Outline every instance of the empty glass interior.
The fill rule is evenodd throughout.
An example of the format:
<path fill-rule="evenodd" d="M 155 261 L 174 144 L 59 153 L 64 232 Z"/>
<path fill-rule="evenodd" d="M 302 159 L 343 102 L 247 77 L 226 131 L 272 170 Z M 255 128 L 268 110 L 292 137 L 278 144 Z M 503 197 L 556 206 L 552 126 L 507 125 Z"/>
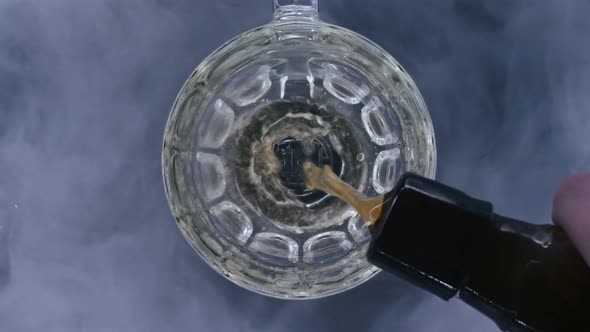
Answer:
<path fill-rule="evenodd" d="M 427 110 L 413 82 L 393 58 L 365 39 L 347 30 L 316 22 L 275 23 L 246 33 L 225 45 L 202 63 L 184 85 L 173 108 L 166 130 L 163 155 L 164 178 L 171 208 L 185 237 L 212 267 L 239 285 L 263 294 L 283 298 L 314 298 L 333 294 L 358 285 L 379 271 L 366 261 L 365 254 L 370 238 L 367 227 L 355 211 L 345 203 L 320 191 L 306 189 L 301 165 L 308 159 L 320 166 L 329 164 L 340 178 L 368 196 L 383 194 L 392 189 L 397 178 L 407 170 L 433 178 L 436 160 L 434 137 Z"/>

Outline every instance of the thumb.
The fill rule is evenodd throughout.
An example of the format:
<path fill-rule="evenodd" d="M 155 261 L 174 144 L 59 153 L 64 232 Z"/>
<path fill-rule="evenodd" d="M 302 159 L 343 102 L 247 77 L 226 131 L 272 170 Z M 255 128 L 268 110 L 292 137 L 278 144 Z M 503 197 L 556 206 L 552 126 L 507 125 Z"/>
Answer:
<path fill-rule="evenodd" d="M 563 228 L 576 246 L 589 265 L 590 265 L 590 173 L 582 173 L 569 178 L 562 183 L 554 196 L 553 207 L 553 218 L 554 222 Z"/>

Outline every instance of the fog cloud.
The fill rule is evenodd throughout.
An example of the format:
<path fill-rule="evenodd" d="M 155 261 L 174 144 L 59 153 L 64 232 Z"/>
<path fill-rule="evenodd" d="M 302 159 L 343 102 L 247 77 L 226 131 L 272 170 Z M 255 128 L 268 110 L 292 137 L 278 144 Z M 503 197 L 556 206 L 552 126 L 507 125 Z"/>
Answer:
<path fill-rule="evenodd" d="M 231 36 L 270 20 L 270 1 L 128 0 L 81 1 L 71 0 L 0 0 L 0 250 L 10 255 L 10 269 L 0 253 L 0 331 L 87 331 L 303 331 L 496 331 L 494 325 L 460 302 L 444 303 L 384 273 L 364 285 L 343 294 L 316 301 L 288 302 L 265 298 L 234 286 L 206 266 L 188 246 L 172 221 L 161 185 L 160 166 L 161 139 L 168 111 L 184 79 L 203 58 Z M 535 222 L 550 222 L 551 194 L 565 176 L 590 168 L 590 111 L 588 107 L 590 83 L 589 5 L 585 1 L 541 2 L 442 0 L 419 1 L 320 1 L 321 17 L 365 35 L 389 51 L 414 77 L 431 112 L 439 146 L 439 179 L 495 203 L 499 212 Z"/>

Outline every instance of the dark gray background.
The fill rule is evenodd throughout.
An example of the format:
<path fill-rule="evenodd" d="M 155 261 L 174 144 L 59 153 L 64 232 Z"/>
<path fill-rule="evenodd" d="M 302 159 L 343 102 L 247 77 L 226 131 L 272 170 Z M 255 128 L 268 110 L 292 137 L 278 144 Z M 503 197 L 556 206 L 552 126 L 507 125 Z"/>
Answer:
<path fill-rule="evenodd" d="M 84 332 L 141 331 L 496 331 L 495 326 L 459 302 L 444 303 L 384 273 L 353 291 L 318 301 L 288 302 L 262 297 L 236 287 L 212 271 L 191 250 L 172 221 L 163 192 L 160 173 L 161 138 L 168 111 L 184 79 L 203 58 L 230 37 L 271 19 L 271 1 L 127 0 L 0 0 L 0 224 L 13 230 L 9 242 L 0 239 L 3 252 L 10 246 L 10 278 L 0 286 L 0 331 L 77 331 Z M 590 23 L 588 1 L 438 0 L 423 1 L 325 0 L 320 3 L 322 18 L 365 34 L 392 54 L 413 75 L 430 109 L 438 141 L 439 179 L 495 203 L 498 212 L 537 222 L 550 222 L 552 192 L 563 178 L 577 171 L 590 169 Z"/>

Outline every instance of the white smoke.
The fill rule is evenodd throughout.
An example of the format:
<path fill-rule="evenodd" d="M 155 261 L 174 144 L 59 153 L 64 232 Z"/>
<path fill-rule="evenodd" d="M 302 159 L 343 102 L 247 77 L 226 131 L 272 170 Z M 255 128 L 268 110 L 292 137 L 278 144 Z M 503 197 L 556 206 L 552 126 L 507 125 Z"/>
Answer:
<path fill-rule="evenodd" d="M 0 227 L 11 227 L 12 238 L 0 245 L 10 245 L 10 279 L 4 287 L 0 284 L 0 331 L 15 332 L 49 331 L 297 331 L 306 329 L 324 331 L 497 331 L 493 324 L 460 302 L 445 303 L 385 274 L 347 293 L 316 301 L 288 302 L 258 296 L 234 286 L 212 271 L 192 252 L 174 225 L 163 193 L 160 175 L 160 150 L 164 124 L 174 97 L 187 75 L 205 56 L 230 37 L 270 19 L 270 1 L 126 0 L 77 1 L 73 0 L 0 0 Z M 552 192 L 563 177 L 590 167 L 590 113 L 587 104 L 590 82 L 588 5 L 583 0 L 519 5 L 512 1 L 434 1 L 320 1 L 321 16 L 368 36 L 395 56 L 415 79 L 431 111 L 439 145 L 439 179 L 495 203 L 500 212 L 536 222 L 549 222 Z"/>

